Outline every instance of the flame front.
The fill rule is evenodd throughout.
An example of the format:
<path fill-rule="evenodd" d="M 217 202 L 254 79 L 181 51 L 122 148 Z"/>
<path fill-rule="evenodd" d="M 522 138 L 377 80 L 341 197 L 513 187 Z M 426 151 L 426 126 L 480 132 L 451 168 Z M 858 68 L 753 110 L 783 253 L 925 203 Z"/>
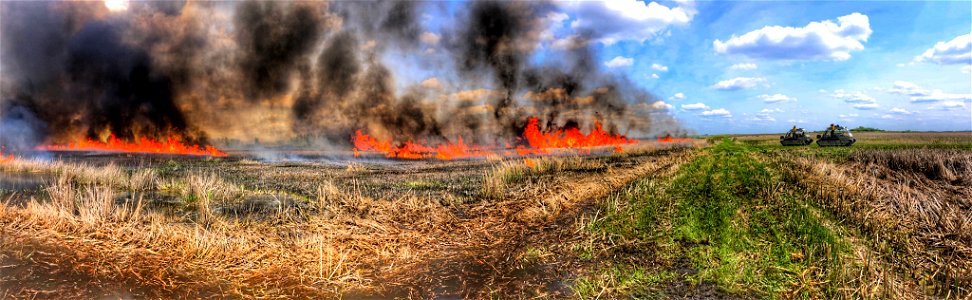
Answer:
<path fill-rule="evenodd" d="M 670 135 L 667 135 L 663 137 L 658 137 L 658 142 L 663 143 L 687 143 L 692 142 L 692 139 L 688 138 L 674 138 Z"/>
<path fill-rule="evenodd" d="M 9 154 L 5 155 L 0 149 L 0 164 L 2 164 L 10 162 L 14 160 L 16 158 L 11 154 Z"/>
<path fill-rule="evenodd" d="M 369 151 L 384 153 L 387 158 L 412 159 L 433 159 L 448 160 L 462 158 L 475 158 L 479 157 L 547 154 L 552 149 L 586 149 L 594 147 L 613 146 L 615 152 L 622 152 L 621 145 L 638 143 L 638 140 L 628 138 L 619 134 L 613 135 L 603 130 L 602 125 L 596 121 L 594 128 L 589 134 L 584 134 L 577 128 L 562 129 L 550 132 L 541 132 L 537 117 L 531 117 L 522 135 L 518 140 L 521 145 L 513 148 L 508 144 L 504 147 L 493 151 L 477 145 L 467 145 L 460 135 L 455 143 L 449 141 L 433 146 L 428 146 L 412 141 L 403 142 L 400 146 L 395 146 L 392 140 L 379 140 L 357 130 L 352 138 L 354 156 L 360 156 L 360 152 Z"/>
<path fill-rule="evenodd" d="M 410 141 L 406 142 L 400 146 L 393 146 L 391 141 L 381 141 L 361 132 L 361 130 L 357 130 L 354 137 L 352 138 L 354 155 L 358 157 L 361 151 L 371 151 L 383 153 L 389 158 L 412 159 L 419 159 L 434 158 L 444 160 L 448 160 L 460 158 L 481 157 L 494 156 L 496 154 L 476 146 L 472 146 L 466 145 L 462 137 L 458 137 L 457 142 L 455 143 L 448 142 L 431 147 Z"/>
<path fill-rule="evenodd" d="M 639 141 L 617 134 L 613 135 L 603 130 L 600 122 L 595 121 L 593 130 L 589 133 L 585 135 L 576 128 L 561 129 L 554 132 L 544 133 L 540 131 L 537 117 L 532 117 L 524 131 L 523 136 L 529 144 L 531 148 L 541 150 L 555 148 L 570 148 L 574 149 L 604 146 L 614 146 L 616 152 L 622 152 L 620 145 L 637 143 Z"/>
<path fill-rule="evenodd" d="M 191 155 L 225 157 L 227 154 L 210 145 L 203 145 L 187 144 L 183 142 L 181 138 L 171 136 L 162 141 L 145 138 L 141 138 L 134 142 L 125 141 L 117 138 L 112 133 L 105 142 L 89 139 L 84 139 L 79 141 L 66 144 L 56 145 L 43 145 L 36 148 L 37 150 L 56 151 L 92 151 L 115 152 L 145 153 L 166 154 Z"/>

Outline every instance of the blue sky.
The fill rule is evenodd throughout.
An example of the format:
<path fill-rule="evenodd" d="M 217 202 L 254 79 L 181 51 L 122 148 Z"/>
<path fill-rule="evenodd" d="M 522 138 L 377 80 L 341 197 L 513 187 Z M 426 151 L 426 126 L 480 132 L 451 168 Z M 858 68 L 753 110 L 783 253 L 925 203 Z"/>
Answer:
<path fill-rule="evenodd" d="M 668 26 L 646 42 L 626 41 L 600 46 L 603 60 L 619 56 L 633 59 L 631 66 L 615 66 L 672 106 L 671 113 L 690 127 L 702 133 L 732 133 L 775 132 L 793 125 L 817 129 L 834 121 L 851 127 L 866 126 L 898 130 L 972 130 L 972 77 L 969 73 L 971 49 L 968 37 L 972 23 L 972 2 L 856 2 L 700 2 L 681 5 L 693 5 L 696 13 L 689 24 Z M 849 57 L 811 57 L 795 54 L 802 51 L 826 54 L 840 50 L 806 50 L 816 46 L 817 42 L 805 42 L 795 49 L 771 42 L 755 43 L 759 51 L 716 51 L 714 41 L 727 42 L 751 32 L 767 29 L 786 32 L 786 28 L 766 27 L 774 26 L 808 29 L 811 22 L 831 22 L 841 26 L 839 18 L 856 13 L 866 17 L 858 26 L 871 29 L 870 35 L 856 40 L 863 47 L 848 50 Z M 947 43 L 964 34 L 966 39 L 959 45 L 959 62 L 939 63 L 926 59 L 915 59 L 940 42 Z M 910 96 L 902 90 L 902 86 L 917 88 Z M 793 43 L 799 43 L 803 36 L 792 34 Z M 676 8 L 680 3 L 659 3 Z M 719 81 L 726 81 L 723 89 L 718 88 Z"/>
<path fill-rule="evenodd" d="M 843 2 L 689 2 L 616 0 L 612 2 L 556 2 L 534 56 L 540 59 L 557 60 L 557 42 L 583 31 L 595 33 L 597 58 L 605 70 L 623 74 L 659 98 L 651 106 L 666 110 L 686 126 L 702 134 L 780 132 L 794 125 L 817 130 L 833 122 L 852 127 L 863 126 L 894 130 L 972 130 L 972 29 L 972 2 L 865 1 Z M 425 15 L 424 24 L 431 34 L 448 25 L 448 21 L 457 4 L 438 5 L 446 14 L 432 13 Z M 417 77 L 435 75 L 416 72 Z"/>

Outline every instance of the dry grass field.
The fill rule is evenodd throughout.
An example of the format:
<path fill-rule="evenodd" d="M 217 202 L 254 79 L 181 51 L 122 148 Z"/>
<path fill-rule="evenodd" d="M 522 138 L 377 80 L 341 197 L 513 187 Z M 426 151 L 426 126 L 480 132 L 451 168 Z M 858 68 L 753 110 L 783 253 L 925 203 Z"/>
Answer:
<path fill-rule="evenodd" d="M 338 298 L 813 298 L 967 299 L 972 291 L 972 133 L 861 133 L 855 146 L 841 148 L 781 147 L 775 135 L 720 137 L 680 144 L 641 143 L 616 154 L 445 161 L 402 161 L 378 159 L 318 159 L 263 161 L 241 153 L 224 158 L 151 157 L 135 155 L 85 155 L 67 152 L 48 160 L 17 159 L 0 164 L 0 298 Z"/>

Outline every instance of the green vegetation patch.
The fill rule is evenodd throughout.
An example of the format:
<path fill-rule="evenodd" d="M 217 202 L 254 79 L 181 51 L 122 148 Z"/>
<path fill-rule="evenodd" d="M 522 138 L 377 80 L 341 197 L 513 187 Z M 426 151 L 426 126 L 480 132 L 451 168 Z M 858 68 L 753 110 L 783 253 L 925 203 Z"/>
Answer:
<path fill-rule="evenodd" d="M 851 129 L 851 131 L 858 132 L 881 132 L 885 131 L 877 128 L 876 128 L 861 126 L 858 127 L 853 129 Z"/>
<path fill-rule="evenodd" d="M 588 227 L 591 233 L 609 244 L 603 251 L 593 251 L 592 259 L 611 261 L 615 269 L 636 269 L 648 277 L 665 279 L 658 281 L 644 280 L 638 289 L 624 287 L 624 280 L 615 278 L 605 282 L 604 268 L 575 282 L 575 290 L 583 296 L 592 287 L 610 286 L 613 293 L 648 296 L 671 289 L 664 286 L 683 286 L 714 285 L 719 292 L 746 297 L 757 296 L 761 298 L 810 297 L 825 297 L 837 292 L 827 285 L 816 284 L 837 277 L 841 269 L 841 253 L 846 253 L 849 248 L 842 238 L 823 224 L 816 209 L 805 202 L 802 197 L 784 189 L 776 172 L 760 161 L 757 148 L 725 139 L 680 168 L 673 178 L 637 181 L 601 206 L 604 216 L 593 220 Z"/>
<path fill-rule="evenodd" d="M 413 181 L 408 181 L 403 184 L 407 188 L 417 190 L 437 190 L 444 189 L 448 186 L 444 182 L 435 180 L 411 180 Z"/>

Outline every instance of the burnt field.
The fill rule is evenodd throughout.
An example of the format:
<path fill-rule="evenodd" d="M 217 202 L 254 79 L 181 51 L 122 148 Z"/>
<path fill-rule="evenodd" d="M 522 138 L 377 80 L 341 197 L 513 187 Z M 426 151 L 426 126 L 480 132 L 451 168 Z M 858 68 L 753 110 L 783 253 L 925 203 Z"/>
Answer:
<path fill-rule="evenodd" d="M 242 150 L 220 158 L 57 152 L 42 160 L 17 159 L 3 163 L 0 254 L 0 293 L 4 298 L 189 297 L 381 298 L 486 297 L 622 298 L 627 297 L 716 298 L 967 298 L 972 282 L 972 202 L 972 136 L 965 134 L 871 134 L 850 148 L 779 147 L 771 137 L 730 137 L 676 144 L 644 143 L 626 146 L 624 153 L 567 154 L 541 157 L 442 161 L 388 160 L 367 155 L 292 153 L 288 159 L 268 161 Z"/>

